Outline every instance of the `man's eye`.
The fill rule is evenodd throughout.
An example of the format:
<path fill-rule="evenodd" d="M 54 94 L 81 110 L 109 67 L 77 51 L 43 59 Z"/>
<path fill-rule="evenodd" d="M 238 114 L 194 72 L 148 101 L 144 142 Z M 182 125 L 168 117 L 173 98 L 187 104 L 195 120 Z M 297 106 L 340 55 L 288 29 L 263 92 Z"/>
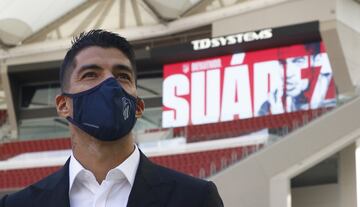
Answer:
<path fill-rule="evenodd" d="M 127 74 L 118 74 L 117 77 L 117 79 L 121 80 L 125 80 L 123 79 L 127 80 L 131 80 L 131 77 Z"/>
<path fill-rule="evenodd" d="M 83 79 L 86 78 L 93 78 L 97 77 L 97 74 L 94 72 L 85 72 L 87 73 L 83 74 L 81 78 Z"/>

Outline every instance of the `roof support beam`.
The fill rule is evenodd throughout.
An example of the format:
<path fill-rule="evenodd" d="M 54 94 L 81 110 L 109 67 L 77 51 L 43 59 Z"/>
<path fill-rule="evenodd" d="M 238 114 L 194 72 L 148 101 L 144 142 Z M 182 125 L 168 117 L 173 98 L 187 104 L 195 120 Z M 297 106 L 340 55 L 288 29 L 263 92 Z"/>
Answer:
<path fill-rule="evenodd" d="M 62 36 L 59 28 L 58 28 L 54 31 L 56 31 L 57 38 L 60 39 L 62 38 Z"/>
<path fill-rule="evenodd" d="M 107 0 L 106 3 L 107 4 L 103 7 L 103 11 L 102 11 L 100 16 L 96 23 L 95 24 L 93 28 L 95 29 L 100 28 L 100 27 L 104 21 L 105 18 L 109 11 L 112 7 L 115 2 L 115 0 Z"/>
<path fill-rule="evenodd" d="M 168 18 L 164 18 L 156 9 L 153 5 L 146 0 L 142 0 L 143 3 L 146 7 L 149 12 L 150 10 L 150 13 L 156 17 L 158 21 L 160 21 L 162 23 L 170 22 L 173 19 Z"/>
<path fill-rule="evenodd" d="M 224 7 L 225 5 L 223 1 L 224 0 L 218 0 L 220 4 L 221 7 Z"/>
<path fill-rule="evenodd" d="M 118 0 L 120 1 L 119 4 L 119 28 L 121 29 L 125 27 L 125 16 L 126 18 L 125 12 L 126 0 Z"/>
<path fill-rule="evenodd" d="M 199 12 L 200 11 L 205 10 L 207 6 L 211 4 L 214 0 L 201 0 L 192 7 L 187 10 L 180 15 L 180 17 L 184 17 L 192 15 Z"/>
<path fill-rule="evenodd" d="M 82 4 L 75 8 L 56 20 L 49 24 L 45 27 L 41 29 L 37 32 L 32 35 L 23 41 L 23 43 L 29 43 L 37 41 L 39 41 L 46 38 L 46 35 L 57 28 L 83 11 L 90 7 L 98 1 L 96 0 L 87 0 L 86 2 Z"/>
<path fill-rule="evenodd" d="M 139 5 L 143 7 L 143 8 L 148 14 L 154 18 L 156 22 L 159 22 L 160 20 L 156 14 L 150 9 L 144 1 L 145 0 L 140 0 L 139 3 Z"/>
<path fill-rule="evenodd" d="M 138 6 L 138 1 L 133 0 L 131 1 L 134 14 L 137 26 L 141 26 L 143 25 L 140 14 Z"/>
<path fill-rule="evenodd" d="M 245 1 L 247 0 L 237 0 L 235 4 L 238 3 L 240 3 Z"/>
<path fill-rule="evenodd" d="M 106 1 L 99 1 L 96 6 L 84 19 L 76 28 L 73 32 L 72 35 L 76 35 L 84 31 L 99 14 L 100 12 L 105 6 Z"/>

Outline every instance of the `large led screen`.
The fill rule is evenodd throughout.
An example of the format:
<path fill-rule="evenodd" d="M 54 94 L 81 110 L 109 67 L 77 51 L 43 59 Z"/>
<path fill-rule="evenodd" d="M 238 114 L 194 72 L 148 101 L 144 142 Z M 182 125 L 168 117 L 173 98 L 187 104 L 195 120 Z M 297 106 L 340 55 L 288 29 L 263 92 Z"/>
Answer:
<path fill-rule="evenodd" d="M 163 127 L 174 127 L 221 122 L 276 114 L 288 113 L 302 110 L 317 109 L 321 107 L 333 107 L 336 103 L 336 91 L 329 59 L 322 41 L 306 44 L 300 44 L 277 48 L 247 52 L 198 60 L 165 65 L 163 69 L 163 104 L 162 123 Z"/>

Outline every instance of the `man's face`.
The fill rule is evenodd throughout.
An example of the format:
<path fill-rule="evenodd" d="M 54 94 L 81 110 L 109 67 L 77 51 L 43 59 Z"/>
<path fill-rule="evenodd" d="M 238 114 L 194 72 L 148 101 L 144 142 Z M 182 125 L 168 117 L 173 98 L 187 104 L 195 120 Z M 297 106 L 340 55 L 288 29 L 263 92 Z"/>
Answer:
<path fill-rule="evenodd" d="M 136 104 L 136 110 L 135 114 L 136 118 L 140 118 L 142 116 L 145 106 L 143 100 L 137 97 L 137 93 L 133 68 L 128 58 L 119 50 L 115 48 L 103 48 L 94 46 L 81 50 L 75 57 L 73 67 L 68 82 L 68 89 L 65 93 L 74 94 L 88 90 L 98 85 L 107 79 L 112 77 L 116 79 L 125 91 L 132 96 L 137 98 Z M 59 116 L 64 118 L 73 116 L 73 112 L 72 99 L 65 95 L 58 95 L 55 100 Z M 86 133 L 70 124 L 70 130 L 72 134 L 81 134 L 85 135 Z"/>
<path fill-rule="evenodd" d="M 134 73 L 133 69 L 129 60 L 121 51 L 115 48 L 104 48 L 93 46 L 84 49 L 78 53 L 75 57 L 75 67 L 72 72 L 70 76 L 69 83 L 69 89 L 67 92 L 72 94 L 81 92 L 92 88 L 96 86 L 108 78 L 113 77 L 117 79 L 126 92 L 135 97 L 137 97 L 137 93 L 136 89 Z"/>
<path fill-rule="evenodd" d="M 306 80 L 302 80 L 301 73 L 302 69 L 307 67 L 308 62 L 306 56 L 305 56 L 300 57 L 288 58 L 286 60 L 286 94 L 289 96 L 295 97 L 301 94 L 302 91 L 306 89 L 307 85 Z"/>

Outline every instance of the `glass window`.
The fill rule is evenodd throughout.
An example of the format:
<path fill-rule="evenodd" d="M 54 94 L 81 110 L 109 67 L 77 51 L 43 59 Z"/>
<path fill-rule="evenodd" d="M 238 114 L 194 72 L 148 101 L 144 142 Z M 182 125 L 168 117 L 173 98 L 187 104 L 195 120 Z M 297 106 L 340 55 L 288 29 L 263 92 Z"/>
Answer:
<path fill-rule="evenodd" d="M 143 115 L 137 122 L 134 129 L 136 131 L 143 131 L 147 129 L 152 129 L 161 128 L 162 110 L 161 108 L 145 108 L 144 114 Z"/>
<path fill-rule="evenodd" d="M 146 79 L 138 79 L 137 84 L 137 88 L 138 96 L 142 98 L 158 97 L 162 96 L 162 85 L 163 79 L 161 78 L 148 78 Z"/>
<path fill-rule="evenodd" d="M 30 85 L 26 85 L 21 88 L 21 108 L 27 108 L 32 109 L 36 108 L 53 107 L 55 106 L 55 96 L 60 93 L 60 87 L 59 83 L 46 83 L 48 84 Z"/>
<path fill-rule="evenodd" d="M 47 118 L 38 118 L 22 120 L 19 123 L 19 138 L 23 140 L 30 139 L 54 138 L 59 137 L 69 137 L 70 135 L 67 122 L 66 120 L 58 117 L 51 117 Z"/>

